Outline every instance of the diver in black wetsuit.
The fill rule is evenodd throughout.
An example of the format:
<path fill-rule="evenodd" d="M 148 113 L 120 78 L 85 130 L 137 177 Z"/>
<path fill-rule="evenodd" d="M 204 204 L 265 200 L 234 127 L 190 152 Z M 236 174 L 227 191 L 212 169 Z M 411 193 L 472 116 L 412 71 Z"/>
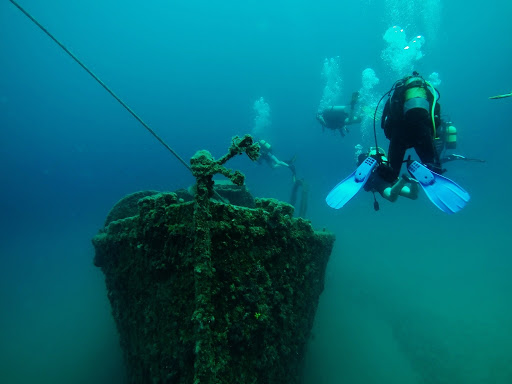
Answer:
<path fill-rule="evenodd" d="M 403 162 L 406 150 L 413 147 L 423 163 L 431 170 L 439 174 L 443 173 L 439 156 L 434 143 L 437 128 L 440 124 L 440 106 L 437 101 L 439 94 L 437 90 L 414 71 L 412 76 L 406 77 L 398 82 L 391 97 L 387 101 L 384 110 L 381 125 L 390 143 L 388 153 L 389 165 L 379 165 L 381 177 L 390 182 L 397 180 Z"/>
<path fill-rule="evenodd" d="M 351 99 L 350 106 L 331 106 L 326 108 L 315 116 L 317 120 L 324 128 L 326 128 L 339 131 L 343 138 L 349 131 L 346 125 L 356 124 L 361 122 L 361 117 L 355 114 L 355 106 L 358 102 L 359 94 L 358 92 L 354 92 Z"/>

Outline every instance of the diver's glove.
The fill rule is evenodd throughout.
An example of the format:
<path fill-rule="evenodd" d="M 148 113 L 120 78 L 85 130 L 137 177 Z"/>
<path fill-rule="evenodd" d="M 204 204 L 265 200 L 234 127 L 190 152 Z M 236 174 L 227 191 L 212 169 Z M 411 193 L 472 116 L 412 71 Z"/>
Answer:
<path fill-rule="evenodd" d="M 451 154 L 447 156 L 447 160 L 449 161 L 458 160 L 466 160 L 466 157 L 465 157 L 461 155 L 455 154 Z"/>

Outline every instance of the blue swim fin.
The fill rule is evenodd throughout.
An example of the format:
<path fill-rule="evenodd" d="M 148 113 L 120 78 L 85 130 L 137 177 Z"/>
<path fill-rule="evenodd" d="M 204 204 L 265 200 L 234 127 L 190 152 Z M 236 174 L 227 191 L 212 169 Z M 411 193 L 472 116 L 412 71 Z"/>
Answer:
<path fill-rule="evenodd" d="M 461 210 L 470 201 L 470 194 L 453 181 L 430 170 L 418 162 L 415 161 L 408 166 L 409 173 L 418 181 L 430 200 L 440 209 L 445 213 L 452 214 Z"/>
<path fill-rule="evenodd" d="M 377 164 L 377 160 L 371 157 L 367 157 L 363 163 L 350 175 L 335 186 L 326 197 L 326 201 L 329 206 L 335 209 L 338 209 L 342 207 L 365 185 L 373 170 Z"/>

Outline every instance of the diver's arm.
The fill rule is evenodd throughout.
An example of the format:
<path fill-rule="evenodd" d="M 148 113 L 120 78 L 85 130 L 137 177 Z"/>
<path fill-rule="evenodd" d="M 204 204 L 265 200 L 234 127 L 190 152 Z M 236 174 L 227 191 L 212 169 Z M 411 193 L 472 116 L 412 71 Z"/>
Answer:
<path fill-rule="evenodd" d="M 463 160 L 464 158 L 464 156 L 452 154 L 449 155 L 445 157 L 440 159 L 440 161 L 442 164 L 448 162 L 458 160 Z"/>
<path fill-rule="evenodd" d="M 381 196 L 385 198 L 387 200 L 391 202 L 395 202 L 400 194 L 402 189 L 405 185 L 407 181 L 402 178 L 399 178 L 397 182 L 394 184 L 385 188 L 384 189 L 381 193 Z"/>
<path fill-rule="evenodd" d="M 469 158 L 462 155 L 455 154 L 451 154 L 446 157 L 442 159 L 441 158 L 441 163 L 452 161 L 459 160 L 474 162 L 486 162 L 485 160 L 473 158 Z"/>
<path fill-rule="evenodd" d="M 324 127 L 326 127 L 326 125 L 327 125 L 325 121 L 322 113 L 318 113 L 316 116 L 317 121 Z"/>
<path fill-rule="evenodd" d="M 395 202 L 399 196 L 405 197 L 414 200 L 418 199 L 419 187 L 418 182 L 407 177 L 400 177 L 398 181 L 394 184 L 385 188 L 381 193 L 381 196 L 391 202 Z"/>

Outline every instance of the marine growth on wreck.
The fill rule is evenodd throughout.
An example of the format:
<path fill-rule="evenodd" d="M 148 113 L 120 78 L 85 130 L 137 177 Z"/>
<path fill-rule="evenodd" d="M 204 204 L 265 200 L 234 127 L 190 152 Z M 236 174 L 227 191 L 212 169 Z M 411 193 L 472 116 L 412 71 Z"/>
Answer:
<path fill-rule="evenodd" d="M 253 160 L 257 159 L 259 147 L 249 135 L 242 138 L 235 137 L 227 154 L 216 161 L 208 151 L 198 151 L 191 160 L 191 167 L 197 182 L 193 196 L 183 190 L 174 192 L 142 191 L 125 197 L 113 207 L 102 230 L 92 239 L 96 250 L 94 264 L 103 270 L 113 316 L 119 333 L 130 383 L 300 383 L 302 363 L 324 281 L 325 270 L 335 238 L 331 233 L 314 231 L 309 221 L 293 217 L 293 206 L 273 199 L 253 198 L 245 187 L 243 174 L 228 169 L 223 165 L 234 156 L 245 153 Z M 213 176 L 220 173 L 231 182 L 215 184 Z"/>

